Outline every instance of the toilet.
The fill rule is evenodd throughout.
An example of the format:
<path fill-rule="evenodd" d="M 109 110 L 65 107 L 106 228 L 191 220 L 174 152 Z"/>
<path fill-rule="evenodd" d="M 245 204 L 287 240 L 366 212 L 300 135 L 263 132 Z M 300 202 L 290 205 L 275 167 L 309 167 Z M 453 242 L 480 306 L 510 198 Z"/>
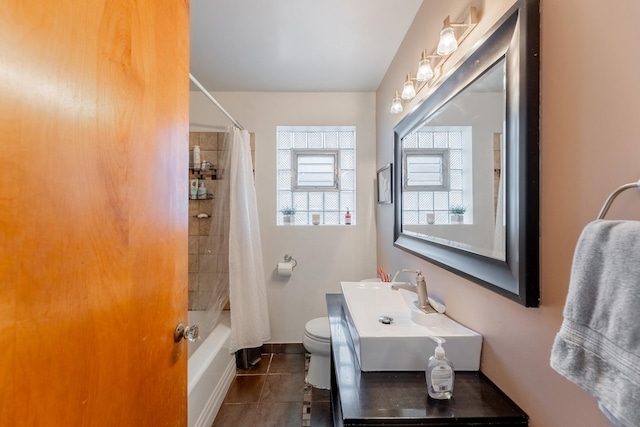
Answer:
<path fill-rule="evenodd" d="M 317 388 L 326 389 L 330 389 L 330 329 L 328 317 L 320 317 L 308 321 L 305 326 L 305 332 L 303 342 L 306 351 L 310 353 L 310 359 L 307 376 L 305 380 L 307 383 Z"/>

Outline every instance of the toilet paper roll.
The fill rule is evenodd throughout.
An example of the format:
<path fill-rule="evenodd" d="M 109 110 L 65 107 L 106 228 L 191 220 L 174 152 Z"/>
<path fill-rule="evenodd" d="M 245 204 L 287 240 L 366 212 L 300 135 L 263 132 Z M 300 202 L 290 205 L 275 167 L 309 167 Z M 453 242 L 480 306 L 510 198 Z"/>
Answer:
<path fill-rule="evenodd" d="M 289 262 L 279 262 L 278 265 L 277 270 L 278 268 L 278 274 L 282 276 L 292 276 L 293 270 L 293 263 Z"/>

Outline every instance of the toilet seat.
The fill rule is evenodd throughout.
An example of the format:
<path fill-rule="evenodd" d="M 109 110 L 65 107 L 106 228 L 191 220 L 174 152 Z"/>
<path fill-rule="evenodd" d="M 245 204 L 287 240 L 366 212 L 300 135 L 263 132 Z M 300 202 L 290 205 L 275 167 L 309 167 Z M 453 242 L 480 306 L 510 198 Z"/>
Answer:
<path fill-rule="evenodd" d="M 330 343 L 330 328 L 329 321 L 328 317 L 321 317 L 310 320 L 306 323 L 305 328 L 305 334 L 310 338 L 316 341 Z"/>

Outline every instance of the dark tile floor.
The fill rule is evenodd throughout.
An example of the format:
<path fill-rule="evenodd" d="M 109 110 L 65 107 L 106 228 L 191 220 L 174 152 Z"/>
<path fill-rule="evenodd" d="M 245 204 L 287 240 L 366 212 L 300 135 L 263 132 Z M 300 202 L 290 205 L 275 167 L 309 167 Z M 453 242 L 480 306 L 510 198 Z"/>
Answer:
<path fill-rule="evenodd" d="M 212 427 L 332 427 L 329 391 L 316 388 L 304 383 L 305 371 L 308 364 L 308 356 L 303 353 L 294 354 L 288 353 L 265 353 L 258 365 L 247 370 L 237 369 L 236 376 L 233 381 Z"/>

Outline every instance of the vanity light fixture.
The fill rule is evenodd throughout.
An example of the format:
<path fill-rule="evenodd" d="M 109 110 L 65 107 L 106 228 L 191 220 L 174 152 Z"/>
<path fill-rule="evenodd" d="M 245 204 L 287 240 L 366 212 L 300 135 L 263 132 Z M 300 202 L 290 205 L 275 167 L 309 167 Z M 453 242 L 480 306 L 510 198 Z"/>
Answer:
<path fill-rule="evenodd" d="M 444 26 L 440 33 L 440 37 L 436 52 L 440 55 L 448 55 L 454 52 L 458 47 L 458 43 L 455 37 L 455 33 L 454 29 L 450 25 L 449 19 L 448 15 L 444 22 Z"/>
<path fill-rule="evenodd" d="M 419 82 L 429 81 L 434 75 L 433 69 L 431 65 L 431 62 L 428 55 L 426 49 L 422 53 L 421 60 L 419 61 L 417 74 L 415 79 Z"/>
<path fill-rule="evenodd" d="M 393 114 L 397 114 L 402 112 L 403 110 L 402 101 L 399 95 L 398 91 L 396 91 L 392 103 L 390 111 Z"/>
<path fill-rule="evenodd" d="M 393 115 L 403 112 L 402 101 L 407 102 L 411 100 L 416 96 L 417 92 L 425 86 L 430 87 L 443 75 L 443 65 L 446 61 L 448 56 L 456 50 L 460 44 L 478 24 L 478 15 L 476 7 L 469 7 L 468 12 L 463 21 L 452 23 L 449 16 L 445 17 L 443 28 L 440 33 L 440 39 L 435 53 L 431 55 L 427 54 L 427 50 L 423 50 L 418 66 L 418 70 L 415 79 L 412 79 L 410 72 L 407 76 L 403 86 L 401 97 L 398 97 L 398 91 L 393 99 L 390 111 Z M 462 28 L 461 32 L 456 29 Z M 461 34 L 456 36 L 457 32 Z"/>
<path fill-rule="evenodd" d="M 458 48 L 459 40 L 465 39 L 468 34 L 478 23 L 477 12 L 476 7 L 470 7 L 464 21 L 457 23 L 451 23 L 449 15 L 445 18 L 443 28 L 440 33 L 440 37 L 437 49 L 436 51 L 438 55 L 446 56 L 454 52 Z M 456 35 L 455 28 L 464 28 L 463 34 L 457 38 Z"/>
<path fill-rule="evenodd" d="M 411 74 L 409 73 L 406 78 L 403 89 L 402 94 L 402 99 L 406 100 L 410 100 L 414 98 L 416 96 L 416 92 L 414 84 L 411 78 Z"/>

